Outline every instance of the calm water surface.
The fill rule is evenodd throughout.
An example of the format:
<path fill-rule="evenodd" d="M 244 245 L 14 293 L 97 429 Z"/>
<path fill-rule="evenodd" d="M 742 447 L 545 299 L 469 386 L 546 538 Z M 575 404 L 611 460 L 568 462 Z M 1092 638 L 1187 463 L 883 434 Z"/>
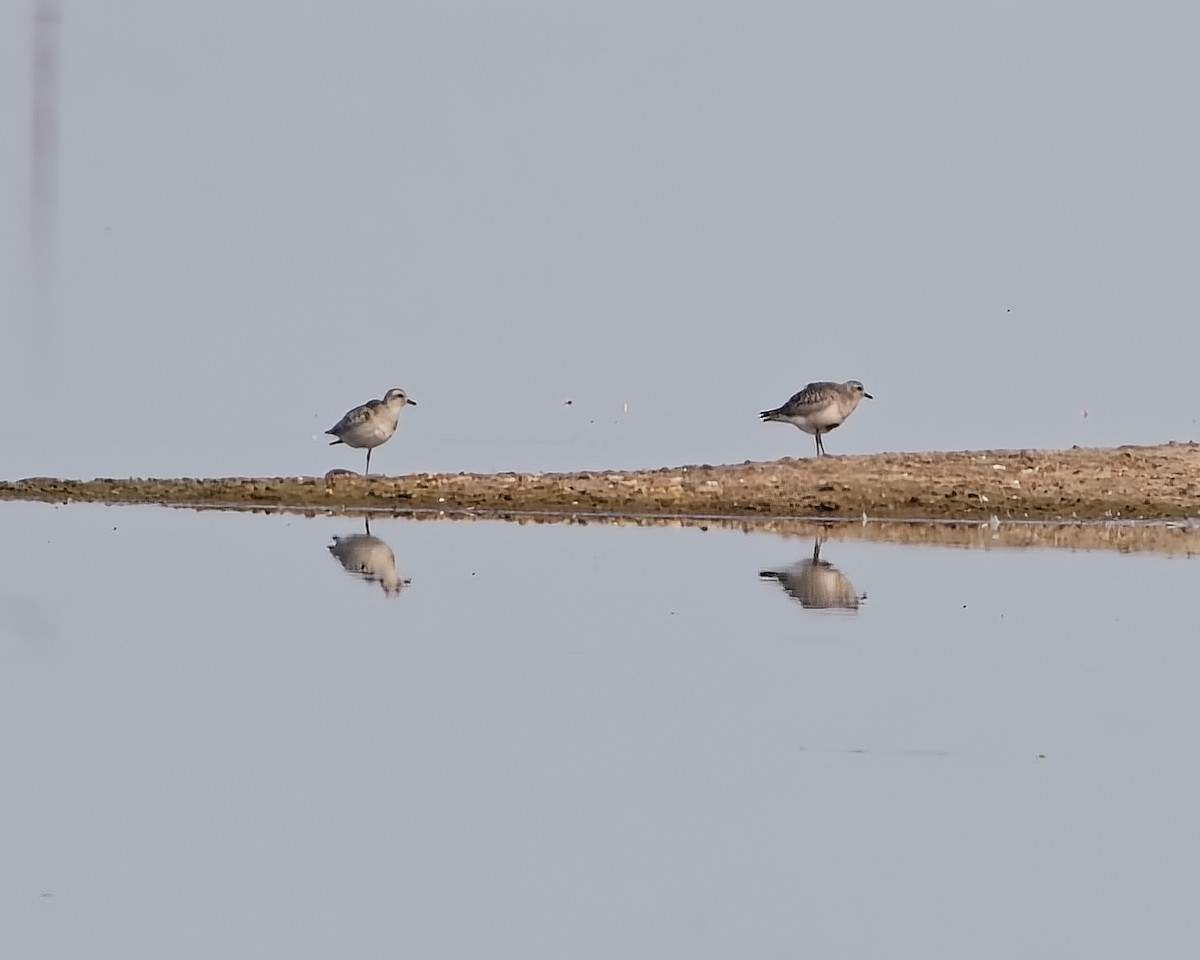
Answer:
<path fill-rule="evenodd" d="M 0 503 L 6 546 L 0 565 L 0 953 L 20 958 L 637 957 L 1184 957 L 1198 941 L 1200 765 L 1194 561 L 1110 553 L 949 549 L 828 540 L 814 569 L 811 541 L 719 531 L 376 520 L 368 541 L 362 520 Z"/>

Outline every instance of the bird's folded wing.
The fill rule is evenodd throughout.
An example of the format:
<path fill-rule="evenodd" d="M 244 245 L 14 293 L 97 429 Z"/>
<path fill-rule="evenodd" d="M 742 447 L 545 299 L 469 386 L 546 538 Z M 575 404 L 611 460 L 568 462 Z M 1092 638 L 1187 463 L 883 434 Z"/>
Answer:
<path fill-rule="evenodd" d="M 827 385 L 823 384 L 810 384 L 792 396 L 783 406 L 784 412 L 791 412 L 798 411 L 806 407 L 823 405 L 835 396 L 834 392 Z"/>
<path fill-rule="evenodd" d="M 379 405 L 380 401 L 374 400 L 354 408 L 346 413 L 341 420 L 330 429 L 329 433 L 339 433 L 370 420 L 374 407 Z"/>

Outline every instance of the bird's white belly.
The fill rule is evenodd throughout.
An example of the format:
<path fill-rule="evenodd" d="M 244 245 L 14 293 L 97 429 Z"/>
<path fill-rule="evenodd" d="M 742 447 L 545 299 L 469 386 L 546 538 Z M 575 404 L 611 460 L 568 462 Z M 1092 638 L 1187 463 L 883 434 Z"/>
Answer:
<path fill-rule="evenodd" d="M 343 442 L 352 447 L 365 448 L 378 446 L 387 440 L 394 432 L 394 427 L 390 430 L 384 425 L 376 423 L 364 423 L 356 426 L 342 435 Z"/>
<path fill-rule="evenodd" d="M 825 408 L 817 410 L 803 416 L 792 417 L 788 420 L 803 431 L 809 434 L 815 434 L 819 432 L 825 432 L 839 425 L 844 419 L 839 408 L 834 403 Z"/>

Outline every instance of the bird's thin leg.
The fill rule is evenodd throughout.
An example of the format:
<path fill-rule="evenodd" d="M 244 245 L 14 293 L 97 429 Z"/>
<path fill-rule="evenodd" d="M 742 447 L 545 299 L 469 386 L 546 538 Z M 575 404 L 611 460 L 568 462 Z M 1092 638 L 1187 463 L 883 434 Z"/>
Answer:
<path fill-rule="evenodd" d="M 825 451 L 824 450 L 821 435 L 819 431 L 815 434 L 817 453 L 818 456 L 823 455 Z"/>
<path fill-rule="evenodd" d="M 368 447 L 366 457 L 366 471 L 363 476 L 369 475 L 369 465 L 372 449 Z"/>

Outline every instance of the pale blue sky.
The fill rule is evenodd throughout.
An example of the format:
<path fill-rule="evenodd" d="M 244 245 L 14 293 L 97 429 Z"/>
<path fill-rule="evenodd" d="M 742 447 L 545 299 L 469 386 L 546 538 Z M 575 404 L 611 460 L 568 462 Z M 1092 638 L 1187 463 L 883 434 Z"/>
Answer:
<path fill-rule="evenodd" d="M 876 397 L 828 441 L 829 452 L 1200 440 L 1195 384 L 1200 248 L 1198 27 L 1195 4 L 953 3 L 552 3 L 62 2 L 59 50 L 60 185 L 53 347 L 37 347 L 28 237 L 32 0 L 0 7 L 0 402 L 5 410 L 3 475 L 295 474 L 358 466 L 359 454 L 312 440 L 352 405 L 400 385 L 420 402 L 371 464 L 381 471 L 627 467 L 810 454 L 811 437 L 755 418 L 809 380 L 859 378 Z"/>

